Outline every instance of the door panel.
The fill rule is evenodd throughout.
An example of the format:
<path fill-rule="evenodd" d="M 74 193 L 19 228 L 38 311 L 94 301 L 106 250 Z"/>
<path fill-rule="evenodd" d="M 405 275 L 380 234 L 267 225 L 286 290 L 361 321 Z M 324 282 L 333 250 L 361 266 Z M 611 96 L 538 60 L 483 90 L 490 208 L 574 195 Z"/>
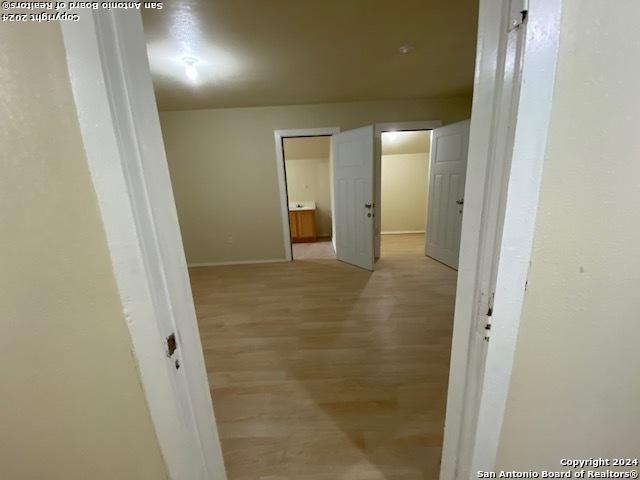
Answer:
<path fill-rule="evenodd" d="M 374 253 L 373 245 L 374 239 L 374 187 L 373 183 L 374 169 L 374 130 L 372 125 L 334 135 L 332 140 L 335 202 L 336 254 L 337 259 L 373 271 Z"/>
<path fill-rule="evenodd" d="M 470 121 L 467 120 L 432 130 L 430 169 L 429 208 L 427 223 L 427 231 L 426 254 L 431 257 L 457 270 L 459 252 L 464 195 L 464 188 L 466 173 Z"/>

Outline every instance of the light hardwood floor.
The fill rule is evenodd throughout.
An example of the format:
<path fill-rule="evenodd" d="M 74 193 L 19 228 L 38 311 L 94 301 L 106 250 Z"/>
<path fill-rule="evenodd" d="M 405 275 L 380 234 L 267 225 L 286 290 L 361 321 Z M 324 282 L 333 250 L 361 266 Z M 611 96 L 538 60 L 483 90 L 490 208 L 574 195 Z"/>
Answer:
<path fill-rule="evenodd" d="M 190 273 L 216 415 L 229 480 L 321 480 L 437 479 L 440 461 L 452 326 L 456 271 L 423 256 L 424 235 L 384 235 L 381 258 L 372 273 L 332 260 L 305 260 L 287 263 L 193 268 Z"/>

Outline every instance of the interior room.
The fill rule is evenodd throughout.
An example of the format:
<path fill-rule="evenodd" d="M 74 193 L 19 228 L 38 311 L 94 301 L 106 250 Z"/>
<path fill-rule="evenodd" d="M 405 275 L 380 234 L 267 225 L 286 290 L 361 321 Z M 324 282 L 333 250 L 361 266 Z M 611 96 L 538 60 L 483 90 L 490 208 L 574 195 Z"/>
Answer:
<path fill-rule="evenodd" d="M 387 239 L 405 243 L 407 248 L 417 255 L 425 255 L 425 235 L 427 223 L 427 206 L 429 175 L 429 160 L 431 133 L 428 129 L 420 131 L 390 131 L 381 133 L 381 203 L 380 210 L 382 243 L 384 244 Z"/>
<path fill-rule="evenodd" d="M 331 166 L 330 162 L 331 150 L 331 136 L 303 136 L 283 138 L 282 142 L 287 198 L 286 202 L 289 214 L 289 224 L 293 259 L 335 258 L 332 241 Z"/>
<path fill-rule="evenodd" d="M 478 478 L 637 478 L 640 452 L 640 294 L 640 181 L 640 52 L 637 29 L 640 2 L 596 0 L 174 0 L 163 2 L 1 2 L 0 113 L 0 321 L 2 325 L 0 425 L 1 479 L 12 480 L 466 480 Z M 316 235 L 295 231 L 301 248 L 329 235 L 335 258 L 298 259 L 293 254 L 289 211 L 313 207 Z M 330 135 L 329 210 L 326 206 L 326 152 L 291 154 L 286 167 L 282 138 Z M 428 168 L 421 161 L 425 150 L 384 146 L 386 132 L 430 130 Z M 289 207 L 285 176 L 303 179 L 291 187 L 293 207 Z M 304 173 L 309 164 L 323 175 Z"/>
<path fill-rule="evenodd" d="M 163 13 L 143 12 L 148 55 L 164 142 L 223 455 L 229 480 L 252 480 L 256 478 L 339 479 L 363 478 L 408 480 L 437 477 L 441 457 L 457 271 L 425 255 L 430 128 L 448 128 L 470 117 L 477 9 L 463 2 L 444 8 L 419 1 L 404 9 L 388 3 L 367 4 L 368 20 L 364 23 L 356 3 L 335 1 L 304 4 L 290 0 L 278 5 L 252 2 L 260 14 L 238 2 L 193 2 L 188 9 L 167 7 Z M 377 130 L 392 123 L 430 126 L 395 132 Z M 439 26 L 466 24 L 453 36 Z M 440 73 L 433 76 L 432 61 L 439 57 Z M 457 144 L 449 151 L 466 156 L 466 149 Z M 453 224 L 461 221 L 461 215 L 449 208 Z M 345 16 L 336 22 L 335 11 Z"/>

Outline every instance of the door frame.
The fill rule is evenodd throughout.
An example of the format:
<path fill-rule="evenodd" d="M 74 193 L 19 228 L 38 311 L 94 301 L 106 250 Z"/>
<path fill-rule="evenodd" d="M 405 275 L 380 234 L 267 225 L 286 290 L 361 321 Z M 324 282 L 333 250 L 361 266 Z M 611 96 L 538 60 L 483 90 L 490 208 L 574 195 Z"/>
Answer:
<path fill-rule="evenodd" d="M 86 10 L 77 22 L 61 22 L 70 80 L 85 152 L 105 231 L 116 283 L 132 344 L 132 351 L 169 480 L 224 480 L 226 476 L 184 252 L 148 62 L 140 11 L 110 10 L 97 12 Z M 176 372 L 170 366 L 161 318 L 174 319 L 182 364 L 180 370 L 186 391 L 178 391 L 174 386 Z"/>
<path fill-rule="evenodd" d="M 442 126 L 442 120 L 426 120 L 423 121 L 389 122 L 377 123 L 374 126 L 374 181 L 375 211 L 376 215 L 375 219 L 374 242 L 374 257 L 377 261 L 381 254 L 381 222 L 382 218 L 381 213 L 382 202 L 381 195 L 382 169 L 382 133 L 396 131 L 429 131 Z M 427 155 L 427 163 L 429 159 Z"/>
<path fill-rule="evenodd" d="M 285 159 L 283 138 L 302 137 L 331 136 L 340 132 L 340 127 L 322 127 L 320 128 L 284 129 L 275 130 L 274 135 L 276 158 L 276 167 L 279 191 L 283 237 L 283 245 L 286 261 L 293 261 L 291 235 L 289 217 Z M 332 183 L 330 180 L 330 186 L 331 190 L 330 194 L 332 211 L 332 227 L 333 225 L 333 208 L 334 199 Z M 332 240 L 334 236 L 334 228 L 332 228 Z M 329 167 L 331 172 L 331 164 Z"/>
<path fill-rule="evenodd" d="M 531 256 L 540 188 L 552 107 L 559 42 L 562 0 L 480 0 L 477 49 L 465 197 L 454 320 L 454 324 L 440 480 L 469 480 L 478 471 L 492 471 L 495 466 L 511 378 L 512 369 Z M 527 27 L 523 52 L 519 96 L 510 100 L 517 109 L 513 150 L 510 158 L 498 159 L 506 165 L 510 165 L 504 207 L 504 220 L 497 255 L 493 245 L 483 244 L 481 236 L 488 217 L 494 214 L 499 205 L 493 204 L 489 211 L 482 206 L 491 186 L 501 183 L 492 175 L 496 168 L 489 168 L 496 160 L 492 151 L 493 119 L 499 108 L 499 95 L 496 90 L 499 58 L 505 51 L 505 12 L 518 13 L 523 8 L 527 10 Z M 481 282 L 489 263 L 479 260 L 490 258 L 499 266 L 494 295 L 490 334 L 482 379 L 473 379 L 474 353 L 471 345 L 482 295 Z M 468 388 L 475 381 L 480 382 L 480 389 Z M 513 29 L 514 22 L 510 16 L 506 23 Z"/>
<path fill-rule="evenodd" d="M 146 149 L 162 141 L 157 109 L 155 105 L 140 11 L 85 11 L 78 22 L 65 22 L 61 25 L 81 131 L 108 241 L 116 282 L 123 304 L 139 374 L 169 478 L 177 480 L 224 479 L 225 475 L 195 314 L 191 313 L 180 336 L 189 340 L 185 361 L 194 372 L 189 381 L 189 399 L 194 414 L 188 420 L 191 435 L 186 440 L 179 435 L 177 400 L 165 368 L 159 366 L 166 360 L 164 344 L 159 334 L 158 313 L 153 307 L 152 295 L 166 296 L 170 304 L 194 313 L 187 269 L 175 208 L 163 216 L 153 216 L 149 209 L 146 182 L 160 173 L 168 202 L 174 203 L 165 158 L 147 164 L 141 161 Z M 440 480 L 463 480 L 462 471 L 493 470 L 503 420 L 532 246 L 539 191 L 551 111 L 560 26 L 561 0 L 530 0 L 520 96 L 513 101 L 519 105 L 498 267 L 493 320 L 483 387 L 477 398 L 467 392 L 470 332 L 474 319 L 480 249 L 477 241 L 485 219 L 481 207 L 487 183 L 470 184 L 468 173 L 465 191 L 468 202 L 463 221 L 442 466 Z M 468 170 L 473 167 L 485 180 L 490 157 L 491 119 L 496 108 L 494 91 L 496 61 L 499 55 L 503 6 L 512 3 L 527 4 L 527 0 L 480 0 L 478 35 Z M 160 290 L 150 277 L 145 250 L 159 247 L 142 234 L 137 217 L 175 232 L 168 241 L 177 256 L 170 261 L 179 263 L 180 269 L 166 270 L 168 258 L 160 256 L 161 269 L 174 274 Z M 148 109 L 141 115 L 128 107 L 121 114 L 129 120 L 125 126 L 113 123 L 114 103 L 113 88 L 122 89 L 130 100 L 145 99 Z M 475 401 L 481 417 L 477 424 L 465 420 L 464 407 Z M 189 293 L 176 305 L 166 284 Z M 472 442 L 471 458 L 460 458 L 461 440 Z M 283 215 L 283 234 L 288 242 L 288 215 Z M 139 178 L 132 175 L 131 167 L 136 167 Z"/>

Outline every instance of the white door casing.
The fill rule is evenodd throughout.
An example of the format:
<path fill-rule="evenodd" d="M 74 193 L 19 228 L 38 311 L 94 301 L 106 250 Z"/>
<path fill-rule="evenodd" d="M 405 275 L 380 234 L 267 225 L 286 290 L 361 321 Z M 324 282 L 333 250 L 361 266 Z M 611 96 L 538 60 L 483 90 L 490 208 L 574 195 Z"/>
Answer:
<path fill-rule="evenodd" d="M 426 243 L 425 254 L 457 270 L 458 264 L 466 172 L 468 151 L 470 121 L 466 120 L 432 130 L 429 177 L 429 190 Z"/>
<path fill-rule="evenodd" d="M 374 128 L 372 125 L 332 135 L 333 178 L 335 202 L 336 254 L 337 259 L 373 271 L 374 259 Z"/>
<path fill-rule="evenodd" d="M 512 0 L 509 9 L 509 50 L 515 50 L 513 59 L 507 56 L 507 76 L 510 62 L 515 62 L 519 77 L 512 93 L 511 108 L 507 109 L 512 134 L 503 145 L 510 161 L 505 179 L 506 193 L 499 222 L 499 243 L 496 247 L 495 271 L 489 278 L 495 285 L 495 296 L 492 309 L 492 326 L 480 391 L 476 429 L 469 473 L 495 467 L 502 424 L 505 412 L 531 256 L 542 175 L 552 108 L 559 40 L 562 0 Z"/>
<path fill-rule="evenodd" d="M 475 321 L 470 339 L 469 352 L 470 363 L 466 381 L 469 399 L 475 399 L 466 403 L 464 413 L 465 421 L 473 425 L 477 425 L 479 412 L 479 402 L 482 392 L 487 355 L 492 325 L 492 314 L 501 244 L 507 193 L 507 186 L 513 153 L 513 148 L 522 70 L 522 60 L 526 26 L 526 21 L 517 28 L 513 28 L 513 24 L 521 19 L 522 2 L 513 0 L 509 5 L 509 14 L 504 16 L 506 21 L 503 30 L 505 40 L 504 51 L 499 60 L 496 82 L 495 105 L 493 128 L 491 132 L 490 154 L 493 161 L 488 165 L 487 180 L 483 207 L 484 219 L 479 239 L 481 253 L 477 281 Z M 475 440 L 467 438 L 460 442 L 460 458 L 471 460 Z M 461 469 L 464 476 L 471 473 Z"/>
<path fill-rule="evenodd" d="M 284 259 L 288 261 L 293 260 L 291 243 L 291 235 L 289 221 L 288 198 L 287 192 L 285 160 L 283 140 L 286 138 L 299 137 L 331 136 L 340 132 L 340 127 L 322 127 L 320 128 L 288 129 L 274 131 L 276 162 L 279 190 L 283 231 Z M 335 250 L 334 219 L 332 212 L 332 242 Z M 334 198 L 331 183 L 331 188 L 330 197 L 332 206 L 331 210 L 333 213 L 333 206 Z M 330 158 L 330 165 L 333 163 Z"/>
<path fill-rule="evenodd" d="M 485 221 L 480 211 L 486 189 L 485 182 L 493 122 L 496 62 L 499 56 L 500 40 L 493 35 L 503 16 L 500 9 L 510 1 L 481 0 L 477 63 L 474 90 L 470 168 L 480 171 L 478 185 L 467 185 L 466 194 L 469 199 L 473 190 L 477 211 L 472 216 L 465 212 L 455 314 L 454 339 L 447 406 L 441 480 L 471 478 L 462 473 L 493 468 L 505 405 L 531 247 L 539 187 L 552 99 L 562 0 L 532 0 L 524 49 L 522 90 L 519 98 L 512 167 L 508 180 L 508 194 L 497 277 L 494 323 L 481 395 L 479 423 L 460 425 L 465 397 L 470 332 L 479 256 L 478 236 Z M 145 256 L 131 209 L 143 215 L 145 206 L 130 196 L 130 189 L 140 186 L 126 169 L 124 154 L 133 150 L 121 137 L 132 132 L 119 132 L 119 127 L 134 131 L 144 121 L 134 114 L 130 119 L 134 125 L 115 125 L 112 114 L 111 94 L 104 84 L 105 79 L 128 85 L 127 96 L 137 97 L 140 88 L 149 88 L 147 61 L 139 56 L 145 45 L 138 13 L 129 11 L 125 14 L 113 11 L 99 13 L 108 19 L 98 22 L 94 13 L 83 15 L 79 22 L 62 22 L 75 100 L 90 167 L 106 230 L 118 285 L 124 305 L 142 382 L 170 478 L 203 478 L 202 471 L 207 470 L 206 478 L 224 479 L 224 471 L 217 448 L 209 448 L 206 434 L 201 437 L 201 450 L 214 469 L 208 469 L 192 455 L 191 444 L 183 442 L 167 368 L 163 367 L 163 342 L 148 290 L 154 283 L 149 282 Z M 202 409 L 198 399 L 190 399 L 202 433 L 208 431 L 215 436 L 210 409 Z M 173 277 L 165 284 L 182 283 L 186 276 L 183 255 L 174 258 L 182 271 L 181 275 L 171 268 L 162 270 Z M 106 65 L 100 55 L 108 48 L 118 57 L 133 55 L 129 60 Z M 473 461 L 460 457 L 460 438 L 473 442 Z M 192 379 L 202 385 L 192 390 L 207 389 L 206 372 L 200 370 Z M 199 341 L 196 331 L 187 333 L 190 342 Z M 131 137 L 137 147 L 145 144 L 135 134 Z M 107 26 L 116 16 L 119 20 L 117 28 Z M 195 350 L 185 347 L 184 353 L 191 357 Z M 209 393 L 201 399 L 210 406 Z M 182 252 L 182 244 L 174 245 L 175 251 Z M 177 227 L 175 220 L 160 217 Z M 164 255 L 159 255 L 161 263 L 168 261 Z M 172 206 L 169 217 L 176 215 Z"/>
<path fill-rule="evenodd" d="M 468 166 L 465 193 L 468 204 L 463 219 L 442 462 L 439 480 L 468 480 L 476 477 L 478 471 L 494 470 L 507 398 L 531 251 L 542 168 L 548 133 L 558 47 L 562 0 L 480 0 L 478 38 Z M 491 330 L 485 330 L 487 320 L 491 320 Z"/>
<path fill-rule="evenodd" d="M 147 58 L 144 34 L 139 11 L 83 12 L 78 22 L 62 22 L 62 29 L 70 78 L 86 154 L 105 230 L 115 277 L 150 413 L 170 479 L 224 480 L 225 473 L 190 286 Z M 169 357 L 167 337 L 175 333 L 177 349 Z"/>

